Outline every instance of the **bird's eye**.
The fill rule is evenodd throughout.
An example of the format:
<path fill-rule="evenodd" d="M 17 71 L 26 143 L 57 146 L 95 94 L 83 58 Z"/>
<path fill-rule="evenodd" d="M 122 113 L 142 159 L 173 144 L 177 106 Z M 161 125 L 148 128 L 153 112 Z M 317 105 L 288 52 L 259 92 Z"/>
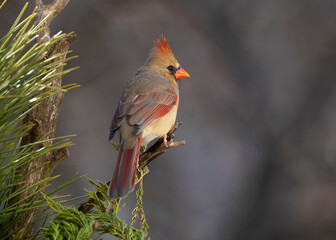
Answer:
<path fill-rule="evenodd" d="M 177 69 L 173 66 L 171 65 L 167 67 L 168 71 L 172 74 L 175 74 Z"/>

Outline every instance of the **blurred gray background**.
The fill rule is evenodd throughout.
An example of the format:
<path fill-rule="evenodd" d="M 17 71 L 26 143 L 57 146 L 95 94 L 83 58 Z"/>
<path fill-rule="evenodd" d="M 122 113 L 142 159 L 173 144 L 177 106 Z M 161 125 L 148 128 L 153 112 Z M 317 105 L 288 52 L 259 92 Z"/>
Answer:
<path fill-rule="evenodd" d="M 336 239 L 336 41 L 336 0 L 290 0 L 274 1 L 260 0 L 250 1 L 222 0 L 145 1 L 71 0 L 68 6 L 53 22 L 52 31 L 76 32 L 78 36 L 72 47 L 79 59 L 74 60 L 68 65 L 81 67 L 64 78 L 64 84 L 77 83 L 82 86 L 67 93 L 60 113 L 57 136 L 77 134 L 73 139 L 74 145 L 70 150 L 71 156 L 56 169 L 55 173 L 63 176 L 54 184 L 60 184 L 68 180 L 76 173 L 105 182 L 110 181 L 118 152 L 107 141 L 109 126 L 123 86 L 144 63 L 155 39 L 163 32 L 179 61 L 192 77 L 180 81 L 180 105 L 177 120 L 185 123 L 176 131 L 176 140 L 187 140 L 187 145 L 171 150 L 149 165 L 150 172 L 144 179 L 144 207 L 150 228 L 148 233 L 153 240 L 183 239 L 187 240 L 210 239 L 240 240 L 251 239 L 311 240 L 316 239 Z M 24 4 L 24 0 L 10 0 L 0 12 L 1 34 L 5 33 Z M 67 192 L 75 196 L 84 195 L 84 188 L 92 189 L 84 179 L 71 185 Z M 127 204 L 120 216 L 130 222 L 135 197 L 134 193 L 125 200 Z M 30 9 L 34 8 L 34 1 L 30 1 Z"/>

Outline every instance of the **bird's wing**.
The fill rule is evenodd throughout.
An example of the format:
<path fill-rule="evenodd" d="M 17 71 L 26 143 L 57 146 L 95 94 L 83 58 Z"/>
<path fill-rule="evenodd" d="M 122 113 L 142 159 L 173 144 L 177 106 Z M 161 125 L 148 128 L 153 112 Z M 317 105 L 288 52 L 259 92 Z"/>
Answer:
<path fill-rule="evenodd" d="M 134 126 L 134 134 L 138 134 L 144 131 L 144 129 L 156 120 L 164 116 L 171 110 L 173 106 L 177 104 L 177 99 L 178 97 L 175 91 L 170 89 L 169 89 L 158 92 L 151 92 L 146 94 L 136 95 L 134 98 L 130 107 L 126 113 L 128 125 L 129 124 Z"/>
<path fill-rule="evenodd" d="M 118 105 L 111 123 L 110 127 L 109 140 L 112 140 L 117 130 L 120 126 L 124 119 L 126 109 L 127 97 L 123 97 L 119 100 Z"/>

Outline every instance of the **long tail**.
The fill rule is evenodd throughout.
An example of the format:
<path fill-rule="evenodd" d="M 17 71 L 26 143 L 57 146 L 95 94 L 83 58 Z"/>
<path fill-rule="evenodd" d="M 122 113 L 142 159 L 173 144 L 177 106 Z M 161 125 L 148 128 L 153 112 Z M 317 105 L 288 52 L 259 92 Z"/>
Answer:
<path fill-rule="evenodd" d="M 133 191 L 135 183 L 135 179 L 137 171 L 139 158 L 139 154 L 142 137 L 138 137 L 140 138 L 136 138 L 130 148 L 125 148 L 122 144 L 119 151 L 118 160 L 113 176 L 110 182 L 109 189 L 109 195 L 110 199 L 114 199 L 119 197 L 123 197 Z"/>

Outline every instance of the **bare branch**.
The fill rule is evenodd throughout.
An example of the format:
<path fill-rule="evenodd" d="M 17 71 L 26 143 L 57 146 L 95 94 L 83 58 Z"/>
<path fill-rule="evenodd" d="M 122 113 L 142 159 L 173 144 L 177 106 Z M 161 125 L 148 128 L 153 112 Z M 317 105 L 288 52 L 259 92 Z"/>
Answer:
<path fill-rule="evenodd" d="M 69 156 L 69 151 L 68 147 L 63 147 L 65 148 L 58 149 L 52 152 L 52 159 L 50 163 L 49 164 L 50 171 L 51 173 L 58 164 L 59 164 Z"/>
<path fill-rule="evenodd" d="M 46 17 L 50 14 L 53 14 L 42 24 L 41 28 L 43 28 L 40 35 L 37 41 L 41 41 L 45 42 L 49 40 L 50 38 L 50 24 L 52 21 L 65 7 L 68 4 L 69 0 L 55 0 L 51 3 L 47 5 L 43 4 L 42 0 L 37 0 L 35 1 L 37 9 L 36 11 L 37 13 L 37 22 L 40 22 Z"/>
<path fill-rule="evenodd" d="M 163 138 L 158 139 L 156 143 L 152 145 L 149 149 L 139 156 L 139 168 L 141 168 L 145 166 L 151 162 L 153 160 L 165 152 L 166 149 L 171 148 L 177 147 L 186 144 L 186 141 L 181 141 L 175 142 L 171 141 L 175 138 L 174 133 L 177 129 L 182 123 L 183 122 L 178 122 L 180 123 L 175 123 L 175 124 L 172 128 L 167 134 L 167 147 L 166 145 Z"/>

